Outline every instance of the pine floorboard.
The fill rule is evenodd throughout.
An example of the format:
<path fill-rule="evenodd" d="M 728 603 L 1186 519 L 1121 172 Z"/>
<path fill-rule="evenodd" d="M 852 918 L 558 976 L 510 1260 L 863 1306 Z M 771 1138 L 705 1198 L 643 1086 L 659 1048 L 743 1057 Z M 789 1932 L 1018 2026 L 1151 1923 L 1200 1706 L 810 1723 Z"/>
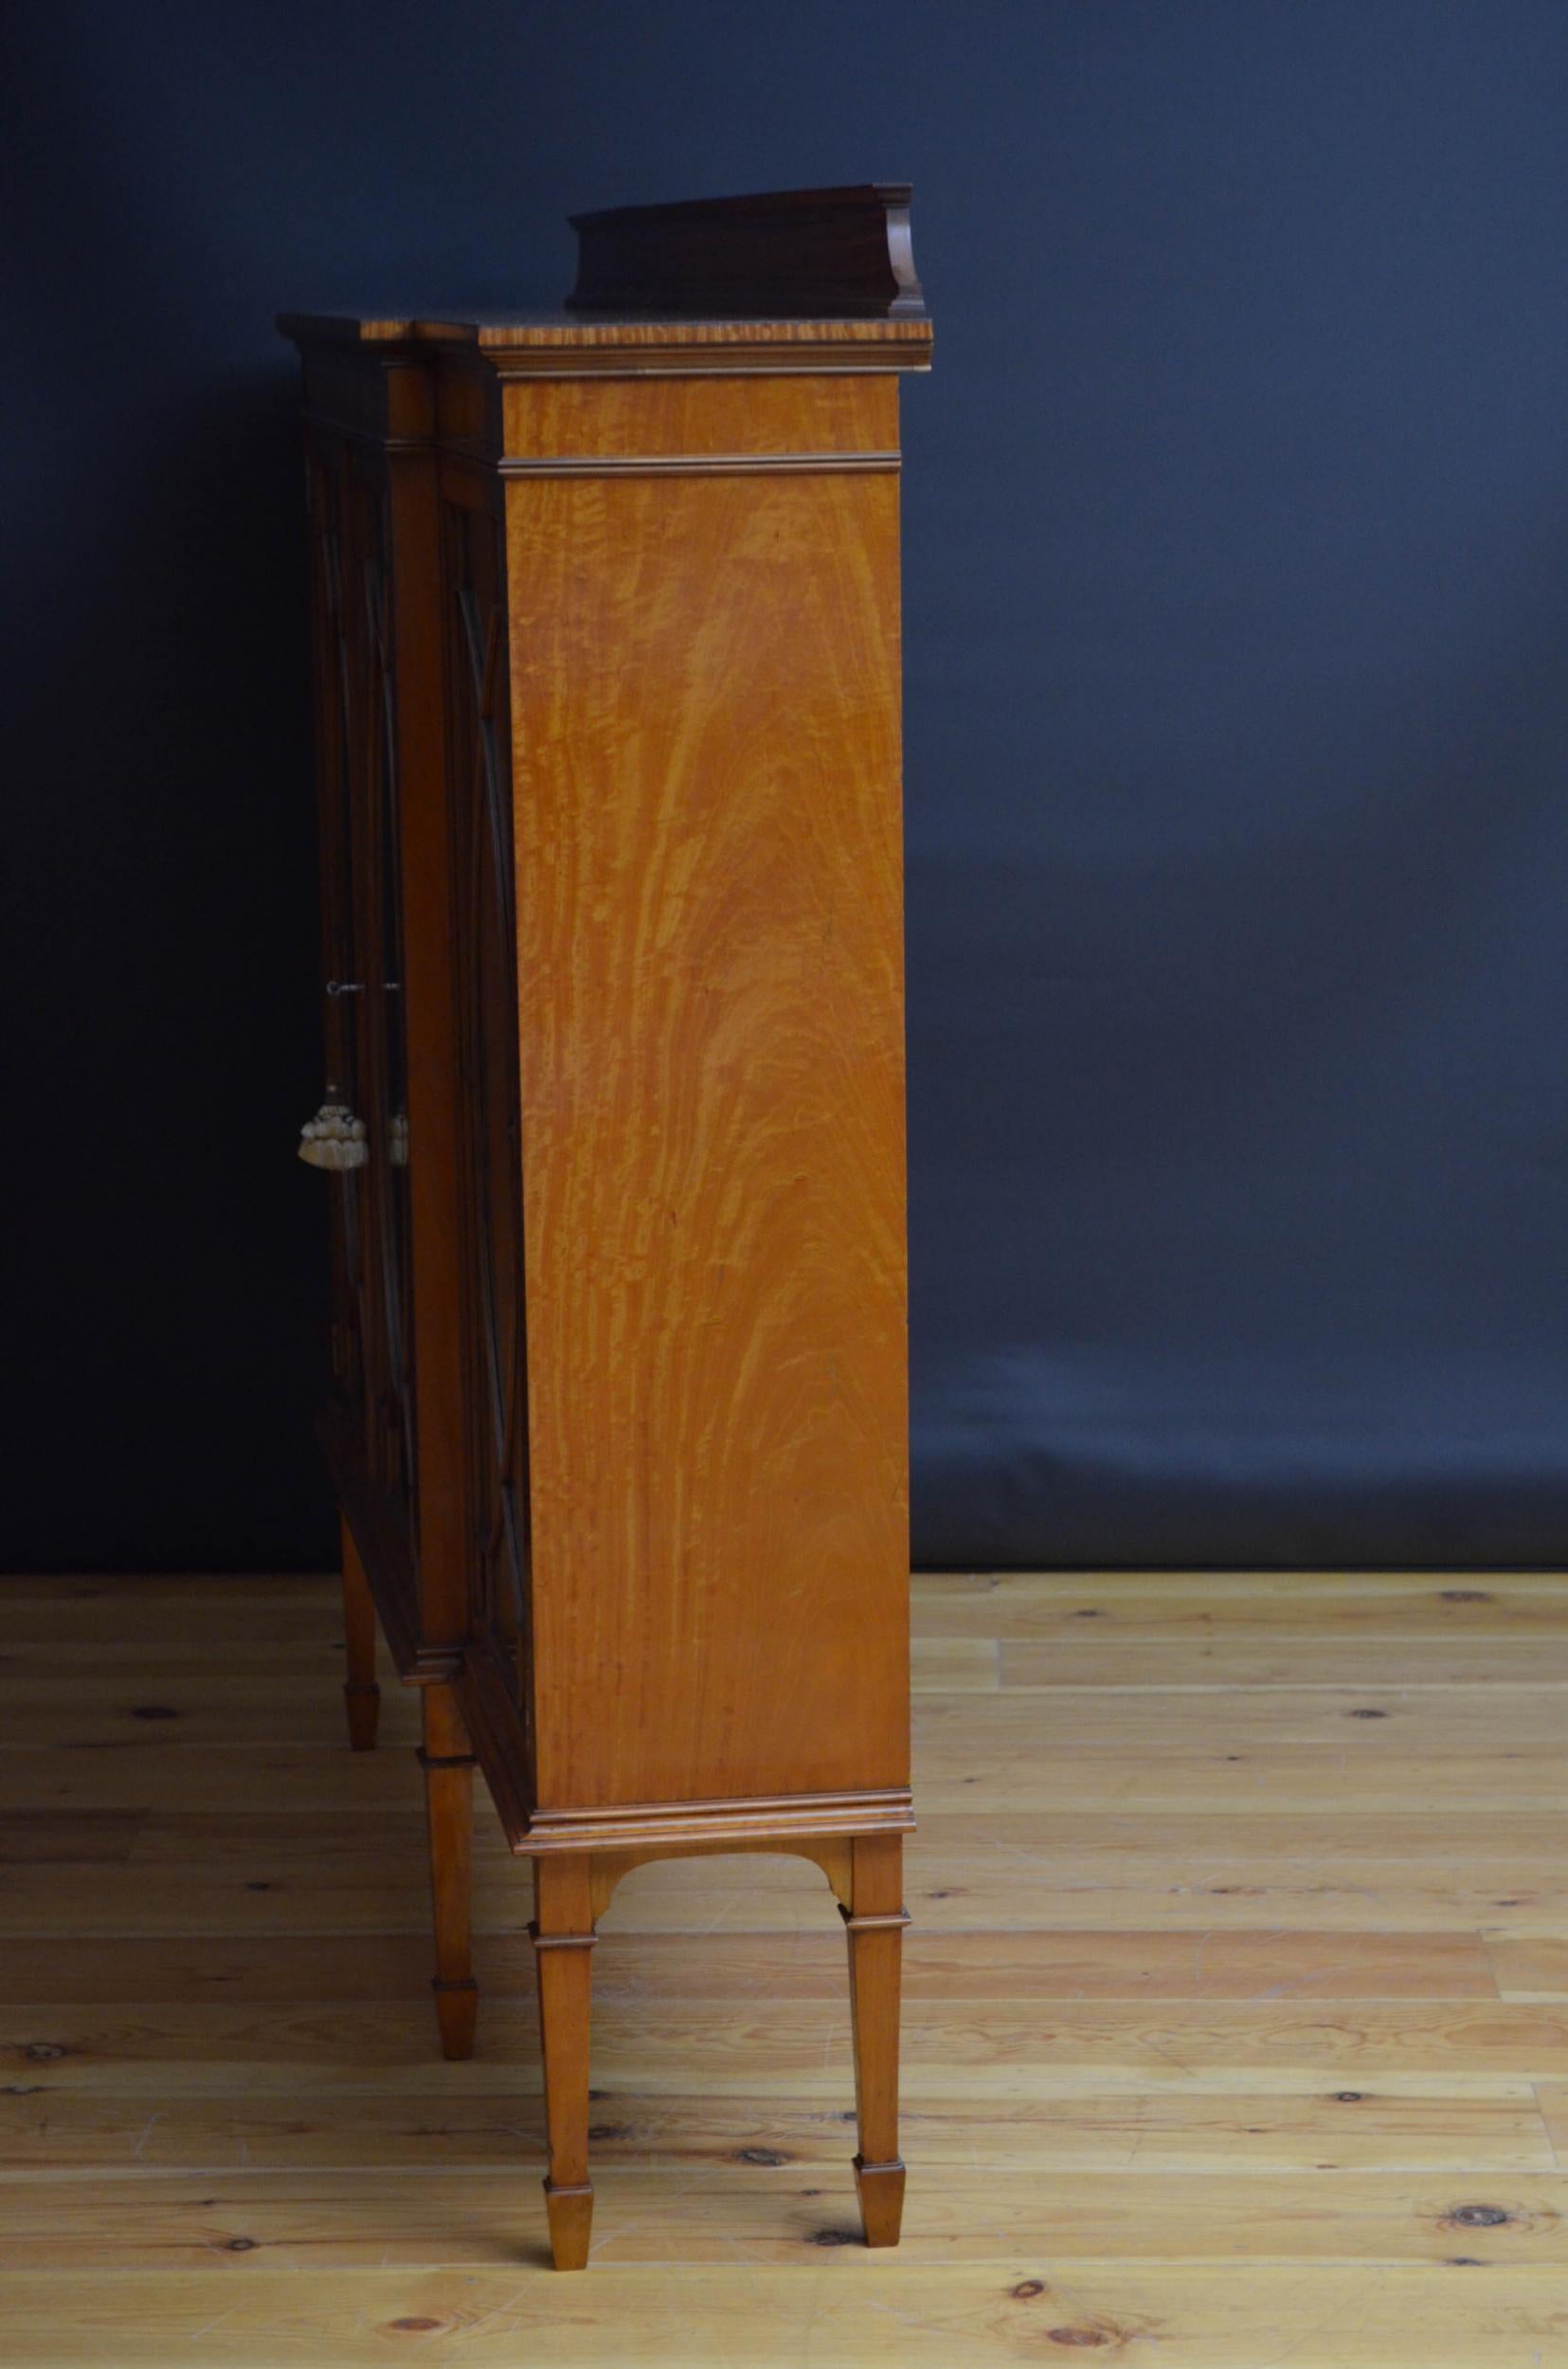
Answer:
<path fill-rule="evenodd" d="M 923 1826 L 910 1847 L 905 2041 L 906 2241 L 892 2255 L 856 2243 L 843 1937 L 817 1871 L 783 1858 L 704 1859 L 639 1870 L 617 1893 L 595 1961 L 596 2249 L 585 2277 L 547 2269 L 528 1880 L 481 1799 L 476 1850 L 479 2053 L 443 2065 L 428 2008 L 423 1821 L 413 1699 L 385 1682 L 381 1749 L 354 1757 L 342 1745 L 336 1582 L 296 1579 L 42 1579 L 0 1582 L 0 2361 L 35 2369 L 343 2369 L 397 2359 L 560 2369 L 850 2369 L 879 2362 L 970 2369 L 1085 2355 L 1197 2369 L 1568 2369 L 1568 1585 L 1553 1574 L 938 1575 L 915 1582 L 916 1792 Z"/>

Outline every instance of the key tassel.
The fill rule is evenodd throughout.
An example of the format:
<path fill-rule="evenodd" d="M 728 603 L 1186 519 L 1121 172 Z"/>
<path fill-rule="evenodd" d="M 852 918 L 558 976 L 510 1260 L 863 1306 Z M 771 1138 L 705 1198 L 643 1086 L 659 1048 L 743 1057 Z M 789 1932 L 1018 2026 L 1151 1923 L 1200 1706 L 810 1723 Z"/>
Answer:
<path fill-rule="evenodd" d="M 302 1129 L 297 1152 L 298 1159 L 317 1168 L 341 1171 L 363 1167 L 368 1159 L 367 1130 L 365 1122 L 354 1115 L 347 1104 L 326 1101 Z"/>

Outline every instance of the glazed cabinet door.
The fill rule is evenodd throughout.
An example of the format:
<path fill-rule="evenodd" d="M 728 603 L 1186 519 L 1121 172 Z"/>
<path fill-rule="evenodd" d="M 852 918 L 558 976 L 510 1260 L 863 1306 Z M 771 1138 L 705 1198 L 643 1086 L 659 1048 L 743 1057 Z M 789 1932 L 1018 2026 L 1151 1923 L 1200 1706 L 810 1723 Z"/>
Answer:
<path fill-rule="evenodd" d="M 443 504 L 442 539 L 460 1143 L 470 1555 L 469 1658 L 532 1767 L 530 1550 L 517 1031 L 516 945 L 504 544 L 494 485 L 475 479 L 460 498 Z"/>
<path fill-rule="evenodd" d="M 333 1175 L 333 1377 L 356 1459 L 381 1510 L 411 1541 L 415 1517 L 414 1389 L 410 1307 L 407 1097 L 396 724 L 391 660 L 391 590 L 386 479 L 375 455 L 345 439 L 316 433 L 309 453 L 316 729 L 320 783 L 324 995 L 329 1098 L 345 1102 L 366 1124 L 366 1164 Z"/>

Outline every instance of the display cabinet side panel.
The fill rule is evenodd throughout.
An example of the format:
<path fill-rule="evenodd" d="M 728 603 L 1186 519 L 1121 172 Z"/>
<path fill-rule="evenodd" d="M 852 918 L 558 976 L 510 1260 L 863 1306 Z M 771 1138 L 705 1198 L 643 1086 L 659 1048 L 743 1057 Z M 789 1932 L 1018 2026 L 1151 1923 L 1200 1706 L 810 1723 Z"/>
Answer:
<path fill-rule="evenodd" d="M 893 1787 L 908 1783 L 907 1390 L 896 476 L 826 472 L 518 477 L 507 487 L 540 1804 L 553 1809 Z"/>

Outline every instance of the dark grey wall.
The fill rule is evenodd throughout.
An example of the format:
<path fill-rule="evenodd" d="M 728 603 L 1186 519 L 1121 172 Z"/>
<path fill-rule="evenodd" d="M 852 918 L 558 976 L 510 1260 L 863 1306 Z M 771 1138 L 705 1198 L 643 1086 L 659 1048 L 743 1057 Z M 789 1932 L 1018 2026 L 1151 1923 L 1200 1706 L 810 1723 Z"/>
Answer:
<path fill-rule="evenodd" d="M 219 9 L 152 0 L 33 13 L 9 87 L 15 224 L 3 572 L 9 600 L 9 1342 L 5 1559 L 37 1566 L 308 1565 L 332 1552 L 307 1419 L 319 1386 L 320 1184 L 291 1153 L 319 1084 L 298 488 L 290 359 L 269 327 L 278 306 L 551 301 L 570 278 L 569 208 L 909 173 L 939 367 L 905 399 L 916 1551 L 933 1561 L 1560 1562 L 1568 1510 L 1562 1013 L 1565 918 L 1564 94 L 1568 13 L 1557 0 L 800 0 L 774 11 L 694 0 Z"/>

